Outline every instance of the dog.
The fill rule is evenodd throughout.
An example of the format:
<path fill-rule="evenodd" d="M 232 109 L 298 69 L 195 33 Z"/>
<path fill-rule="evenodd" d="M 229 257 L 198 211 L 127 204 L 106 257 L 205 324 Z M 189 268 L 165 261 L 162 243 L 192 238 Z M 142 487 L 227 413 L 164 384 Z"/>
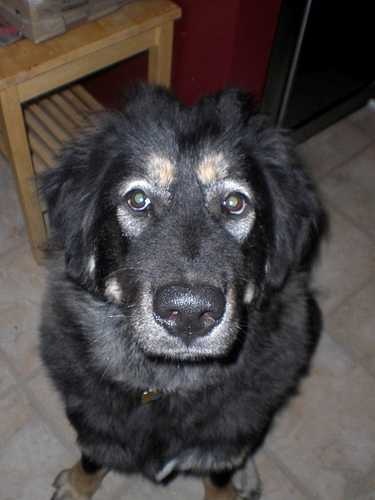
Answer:
<path fill-rule="evenodd" d="M 163 483 L 181 472 L 204 477 L 206 500 L 258 498 L 259 488 L 250 477 L 251 458 L 262 443 L 276 413 L 297 390 L 299 380 L 306 374 L 321 331 L 321 315 L 309 282 L 324 226 L 325 215 L 312 182 L 301 166 L 286 133 L 270 126 L 256 111 L 251 96 L 232 88 L 205 98 L 188 108 L 162 87 L 139 84 L 130 91 L 123 112 L 103 112 L 93 126 L 64 148 L 56 166 L 41 178 L 41 189 L 47 204 L 53 236 L 63 255 L 53 260 L 41 320 L 41 355 L 49 374 L 64 403 L 68 419 L 76 431 L 82 460 L 56 477 L 54 500 L 86 500 L 93 497 L 107 470 L 142 474 L 152 481 Z"/>

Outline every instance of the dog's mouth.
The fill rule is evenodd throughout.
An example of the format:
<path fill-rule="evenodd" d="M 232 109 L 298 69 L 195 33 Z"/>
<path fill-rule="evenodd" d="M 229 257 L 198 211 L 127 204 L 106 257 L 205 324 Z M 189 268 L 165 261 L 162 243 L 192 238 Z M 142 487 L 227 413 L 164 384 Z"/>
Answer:
<path fill-rule="evenodd" d="M 236 320 L 235 293 L 234 289 L 230 288 L 226 291 L 207 285 L 198 285 L 193 287 L 177 284 L 160 287 L 154 292 L 151 288 L 141 291 L 139 307 L 132 307 L 130 311 L 130 320 L 132 331 L 139 346 L 146 355 L 167 359 L 197 361 L 206 358 L 224 357 L 230 350 L 235 340 L 238 329 L 238 324 Z"/>

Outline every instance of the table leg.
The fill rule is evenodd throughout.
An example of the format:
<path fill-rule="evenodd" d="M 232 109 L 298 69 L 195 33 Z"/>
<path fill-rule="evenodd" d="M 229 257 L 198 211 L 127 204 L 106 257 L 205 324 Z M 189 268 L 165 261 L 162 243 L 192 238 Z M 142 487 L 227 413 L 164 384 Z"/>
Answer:
<path fill-rule="evenodd" d="M 170 87 L 173 43 L 173 34 L 174 24 L 172 21 L 160 26 L 155 29 L 155 38 L 156 44 L 149 49 L 148 72 L 148 78 L 150 83 L 154 83 L 164 85 Z"/>
<path fill-rule="evenodd" d="M 38 263 L 41 261 L 43 256 L 42 246 L 46 240 L 46 230 L 41 210 L 40 203 L 35 184 L 35 178 L 31 155 L 26 131 L 21 103 L 18 98 L 17 87 L 10 87 L 0 92 L 0 108 L 2 120 L 2 124 L 10 162 L 12 167 L 16 182 L 19 198 L 23 212 L 29 238 L 34 256 Z"/>

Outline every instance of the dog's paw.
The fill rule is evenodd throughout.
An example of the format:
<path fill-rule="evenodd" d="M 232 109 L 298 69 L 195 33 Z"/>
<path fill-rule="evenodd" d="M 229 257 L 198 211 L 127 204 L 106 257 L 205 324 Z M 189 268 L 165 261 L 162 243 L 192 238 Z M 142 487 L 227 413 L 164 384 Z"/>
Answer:
<path fill-rule="evenodd" d="M 56 490 L 51 499 L 52 500 L 88 500 L 90 497 L 80 495 L 74 488 L 70 481 L 70 469 L 68 470 L 64 470 L 60 472 L 53 482 L 53 486 Z"/>
<path fill-rule="evenodd" d="M 88 473 L 83 469 L 82 465 L 79 461 L 71 469 L 63 470 L 56 478 L 53 485 L 56 490 L 51 500 L 90 500 L 98 489 L 107 471 L 104 469 L 100 469 L 94 473 Z"/>
<path fill-rule="evenodd" d="M 238 491 L 237 494 L 236 500 L 260 500 L 262 495 L 262 492 L 260 486 L 259 488 L 253 489 L 254 490 L 244 492 Z"/>
<path fill-rule="evenodd" d="M 231 483 L 229 483 L 223 487 L 219 487 L 214 484 L 211 480 L 211 478 L 204 478 L 203 481 L 205 491 L 205 495 L 203 500 L 237 500 L 237 493 L 235 489 Z"/>
<path fill-rule="evenodd" d="M 256 467 L 255 462 L 250 457 L 247 461 L 244 467 L 236 472 L 233 477 L 233 484 L 237 492 L 237 496 L 236 500 L 259 500 L 262 495 L 262 485 L 259 474 Z"/>
<path fill-rule="evenodd" d="M 56 490 L 51 499 L 52 500 L 88 500 L 92 498 L 92 496 L 88 496 L 84 494 L 77 491 L 72 483 L 72 469 L 68 469 L 60 472 L 54 481 L 52 485 Z"/>

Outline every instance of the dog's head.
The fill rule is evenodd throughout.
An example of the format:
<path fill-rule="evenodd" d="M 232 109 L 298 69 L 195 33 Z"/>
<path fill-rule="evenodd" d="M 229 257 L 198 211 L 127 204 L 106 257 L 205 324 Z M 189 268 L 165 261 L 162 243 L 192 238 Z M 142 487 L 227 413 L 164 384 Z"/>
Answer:
<path fill-rule="evenodd" d="M 234 344 L 244 312 L 282 288 L 290 273 L 308 269 L 320 230 L 322 213 L 311 184 L 292 154 L 289 141 L 283 133 L 268 126 L 262 118 L 254 114 L 251 99 L 239 90 L 229 90 L 204 99 L 192 108 L 186 108 L 165 90 L 157 87 L 138 86 L 129 97 L 124 113 L 104 113 L 95 126 L 63 150 L 58 168 L 46 174 L 42 181 L 52 226 L 64 249 L 67 275 L 95 295 L 118 305 L 128 319 L 127 335 L 132 335 L 145 355 L 180 360 L 189 360 L 225 356 Z"/>

